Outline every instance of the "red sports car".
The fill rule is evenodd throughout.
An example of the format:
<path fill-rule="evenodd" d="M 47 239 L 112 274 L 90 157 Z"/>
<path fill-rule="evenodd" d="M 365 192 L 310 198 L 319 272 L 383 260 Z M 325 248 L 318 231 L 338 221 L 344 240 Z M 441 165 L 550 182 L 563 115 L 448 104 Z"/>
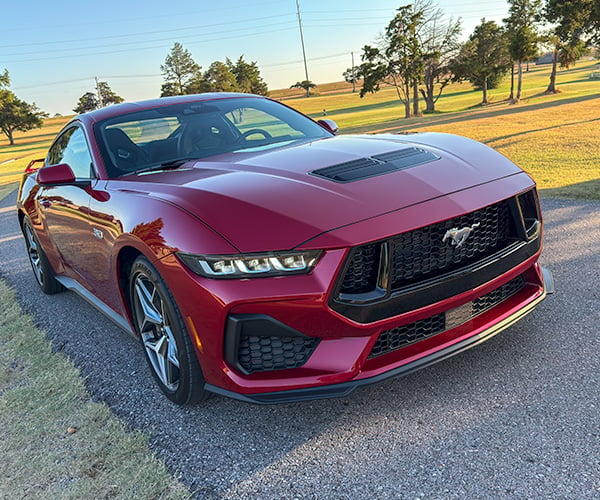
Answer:
<path fill-rule="evenodd" d="M 198 402 L 212 392 L 256 403 L 284 402 L 346 395 L 357 387 L 413 371 L 471 347 L 501 331 L 533 309 L 552 288 L 551 274 L 538 264 L 542 243 L 541 215 L 534 182 L 515 164 L 486 146 L 459 136 L 429 133 L 403 135 L 335 136 L 335 124 L 327 119 L 317 122 L 271 99 L 242 94 L 205 94 L 122 104 L 84 114 L 71 120 L 55 139 L 41 169 L 27 168 L 18 195 L 18 213 L 34 273 L 44 293 L 55 293 L 67 288 L 76 292 L 141 341 L 152 374 L 167 397 L 179 404 Z"/>

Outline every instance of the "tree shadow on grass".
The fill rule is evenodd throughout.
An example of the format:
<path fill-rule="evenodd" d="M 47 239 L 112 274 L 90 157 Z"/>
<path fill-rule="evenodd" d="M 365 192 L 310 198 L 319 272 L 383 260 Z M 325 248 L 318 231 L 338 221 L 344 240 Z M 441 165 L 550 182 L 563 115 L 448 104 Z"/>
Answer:
<path fill-rule="evenodd" d="M 365 111 L 379 110 L 384 109 L 402 106 L 402 103 L 398 99 L 394 100 L 377 103 L 371 104 L 366 104 L 362 106 L 353 106 L 344 108 L 328 110 L 328 116 L 340 115 L 347 113 L 355 113 Z M 322 112 L 318 112 L 314 113 L 308 113 L 313 118 L 322 116 Z"/>
<path fill-rule="evenodd" d="M 504 116 L 516 115 L 520 113 L 548 109 L 567 104 L 573 104 L 600 99 L 600 94 L 594 94 L 543 102 L 535 104 L 529 104 L 517 106 L 506 107 L 504 101 L 484 107 L 479 110 L 474 109 L 467 111 L 456 112 L 447 114 L 443 116 L 439 116 L 409 120 L 401 119 L 381 123 L 376 126 L 349 127 L 344 129 L 344 133 L 350 133 L 367 132 L 376 133 L 389 132 L 391 133 L 411 130 L 418 127 L 442 125 L 452 124 L 475 119 L 480 119 Z"/>
<path fill-rule="evenodd" d="M 24 145 L 20 146 L 17 144 L 11 147 L 11 152 L 16 154 L 21 153 L 26 153 L 34 151 L 39 151 L 41 156 L 45 155 L 41 150 L 47 151 L 50 146 L 49 142 L 48 144 L 36 144 Z"/>
<path fill-rule="evenodd" d="M 540 192 L 541 197 L 548 198 L 563 198 L 595 200 L 600 200 L 600 179 L 595 179 L 561 187 L 541 189 Z"/>
<path fill-rule="evenodd" d="M 563 123 L 556 125 L 535 129 L 525 131 L 521 131 L 511 134 L 496 137 L 487 141 L 481 141 L 488 145 L 493 145 L 493 143 L 516 137 L 524 136 L 530 134 L 561 128 L 569 126 L 581 125 L 594 122 L 600 121 L 600 118 L 594 118 L 596 119 L 585 120 L 573 122 Z"/>

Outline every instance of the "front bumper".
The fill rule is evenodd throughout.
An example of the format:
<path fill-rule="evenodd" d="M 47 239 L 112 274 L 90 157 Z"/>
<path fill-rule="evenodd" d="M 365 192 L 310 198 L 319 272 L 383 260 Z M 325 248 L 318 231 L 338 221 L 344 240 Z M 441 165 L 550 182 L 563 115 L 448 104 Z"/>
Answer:
<path fill-rule="evenodd" d="M 489 339 L 514 324 L 533 310 L 547 295 L 554 292 L 554 282 L 551 272 L 546 268 L 540 267 L 542 276 L 543 288 L 540 294 L 524 306 L 516 310 L 496 323 L 464 339 L 449 345 L 422 357 L 375 375 L 356 379 L 346 382 L 320 386 L 264 393 L 243 394 L 225 389 L 211 384 L 206 384 L 206 389 L 215 393 L 247 402 L 261 404 L 287 403 L 347 396 L 356 388 L 409 374 L 418 370 L 432 365 L 473 347 Z"/>

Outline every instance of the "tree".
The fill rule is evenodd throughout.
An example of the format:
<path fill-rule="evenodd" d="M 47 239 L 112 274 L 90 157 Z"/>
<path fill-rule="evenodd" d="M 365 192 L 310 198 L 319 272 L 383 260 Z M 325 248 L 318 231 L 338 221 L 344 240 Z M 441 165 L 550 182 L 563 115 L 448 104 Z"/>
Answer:
<path fill-rule="evenodd" d="M 103 81 L 97 82 L 96 93 L 91 92 L 87 92 L 79 98 L 79 101 L 73 111 L 80 114 L 113 104 L 121 103 L 125 100 L 113 91 L 107 82 Z"/>
<path fill-rule="evenodd" d="M 414 0 L 412 4 L 399 8 L 395 17 L 391 20 L 376 47 L 364 46 L 362 57 L 363 62 L 359 68 L 359 76 L 363 77 L 363 86 L 361 90 L 361 98 L 367 92 L 378 92 L 382 83 L 395 87 L 399 98 L 405 107 L 405 117 L 411 117 L 410 100 L 413 105 L 412 115 L 420 115 L 419 102 L 419 92 L 426 102 L 426 112 L 434 112 L 436 103 L 445 88 L 452 80 L 451 63 L 455 58 L 459 48 L 458 38 L 461 32 L 460 20 L 445 19 L 443 11 L 436 6 L 432 0 Z M 352 78 L 352 67 L 344 75 Z"/>
<path fill-rule="evenodd" d="M 0 130 L 7 136 L 10 145 L 14 145 L 14 131 L 27 131 L 32 129 L 41 127 L 43 124 L 43 119 L 49 115 L 38 109 L 35 103 L 30 104 L 16 97 L 14 93 L 8 89 L 10 82 L 8 71 L 6 69 L 0 76 Z"/>
<path fill-rule="evenodd" d="M 0 89 L 6 88 L 10 85 L 10 80 L 8 70 L 4 69 L 4 72 L 0 74 Z"/>
<path fill-rule="evenodd" d="M 113 92 L 108 83 L 104 81 L 98 82 L 97 91 L 99 94 L 99 100 L 102 106 L 107 106 L 113 104 L 117 104 L 123 102 L 124 100 L 122 97 Z"/>
<path fill-rule="evenodd" d="M 482 90 L 483 95 L 481 105 L 489 105 L 488 90 L 496 87 L 502 78 L 509 70 L 511 63 L 506 42 L 503 31 L 495 22 L 482 19 L 481 24 L 476 27 L 474 32 L 462 46 L 453 66 L 453 70 L 456 80 L 468 79 L 477 90 Z"/>
<path fill-rule="evenodd" d="M 511 93 L 509 99 L 511 103 L 515 103 L 519 102 L 521 96 L 522 82 L 522 66 L 524 62 L 534 57 L 537 53 L 537 49 L 539 38 L 539 34 L 537 30 L 537 23 L 540 18 L 541 12 L 541 0 L 508 0 L 510 5 L 508 18 L 504 20 L 507 29 L 508 41 L 508 50 L 512 60 L 511 85 Z M 514 62 L 517 62 L 518 74 L 517 93 L 515 98 L 514 91 Z"/>
<path fill-rule="evenodd" d="M 595 0 L 593 8 L 587 24 L 587 29 L 590 34 L 590 38 L 589 40 L 590 44 L 597 48 L 600 46 L 600 0 Z"/>
<path fill-rule="evenodd" d="M 378 47 L 364 46 L 362 57 L 363 62 L 360 66 L 360 75 L 364 81 L 359 96 L 364 97 L 367 92 L 378 92 L 382 83 L 395 87 L 398 98 L 404 105 L 404 118 L 410 118 L 411 114 L 410 106 L 411 90 L 415 81 L 419 81 L 422 73 L 423 64 L 421 47 L 417 34 L 417 27 L 423 16 L 421 11 L 415 12 L 412 5 L 407 5 L 399 8 L 396 15 L 389 23 L 379 42 Z"/>
<path fill-rule="evenodd" d="M 235 63 L 228 59 L 226 61 L 227 66 L 236 79 L 238 87 L 240 92 L 262 95 L 268 95 L 268 89 L 267 85 L 262 78 L 256 62 L 246 62 L 241 55 Z"/>
<path fill-rule="evenodd" d="M 311 89 L 312 89 L 316 88 L 316 84 L 309 80 L 305 80 L 300 82 L 297 82 L 289 87 L 292 88 L 300 88 L 305 90 L 306 92 L 306 97 L 310 97 L 311 95 Z"/>
<path fill-rule="evenodd" d="M 360 66 L 360 71 L 363 83 L 360 93 L 361 98 L 368 92 L 373 93 L 379 91 L 381 82 L 392 86 L 396 89 L 398 98 L 404 105 L 406 119 L 411 117 L 411 89 L 414 97 L 414 90 L 420 81 L 424 66 L 422 47 L 416 32 L 423 18 L 423 11 L 414 9 L 411 4 L 398 8 L 396 16 L 389 23 L 377 47 L 365 46 L 361 57 L 363 62 Z"/>
<path fill-rule="evenodd" d="M 187 88 L 193 83 L 197 84 L 201 77 L 201 68 L 193 59 L 190 52 L 182 46 L 179 42 L 176 41 L 170 52 L 165 59 L 165 62 L 160 67 L 162 73 L 165 80 L 161 88 L 161 97 L 173 95 L 183 95 L 193 93 L 193 89 Z"/>
<path fill-rule="evenodd" d="M 91 92 L 87 92 L 80 97 L 78 102 L 75 108 L 73 108 L 73 111 L 80 114 L 94 110 L 99 108 L 100 104 L 96 94 Z"/>
<path fill-rule="evenodd" d="M 451 64 L 457 54 L 460 47 L 458 39 L 462 31 L 460 20 L 449 19 L 445 20 L 443 11 L 437 7 L 429 0 L 416 0 L 415 4 L 423 13 L 423 18 L 417 31 L 422 48 L 424 60 L 424 68 L 423 83 L 425 88 L 419 89 L 426 103 L 425 113 L 435 113 L 435 105 L 445 88 L 452 80 Z"/>
<path fill-rule="evenodd" d="M 552 70 L 548 87 L 546 93 L 557 93 L 556 80 L 557 66 L 560 62 L 561 67 L 569 67 L 581 56 L 585 43 L 595 40 L 599 41 L 600 35 L 594 28 L 600 28 L 600 0 L 579 0 L 575 2 L 567 0 L 546 0 L 544 11 L 546 20 L 554 25 L 546 40 L 552 43 L 554 57 Z M 589 34 L 589 38 L 584 38 L 585 33 Z"/>
<path fill-rule="evenodd" d="M 360 66 L 353 66 L 355 67 L 347 68 L 343 75 L 345 81 L 352 84 L 352 93 L 356 92 L 356 84 L 360 77 Z"/>
<path fill-rule="evenodd" d="M 219 61 L 214 61 L 205 73 L 203 78 L 206 83 L 207 90 L 213 92 L 235 92 L 239 90 L 238 83 L 235 76 L 231 71 L 227 64 Z"/>

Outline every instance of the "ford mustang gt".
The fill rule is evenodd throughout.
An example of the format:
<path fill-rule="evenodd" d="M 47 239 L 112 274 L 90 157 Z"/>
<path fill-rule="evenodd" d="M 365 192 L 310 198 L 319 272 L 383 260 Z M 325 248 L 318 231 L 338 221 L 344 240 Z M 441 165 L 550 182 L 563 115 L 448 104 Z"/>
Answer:
<path fill-rule="evenodd" d="M 116 105 L 74 117 L 57 136 L 40 168 L 30 164 L 20 186 L 17 209 L 34 275 L 45 294 L 72 289 L 140 341 L 152 375 L 165 395 L 178 404 L 198 402 L 212 392 L 259 404 L 343 396 L 357 387 L 414 371 L 486 340 L 530 312 L 552 289 L 552 275 L 537 262 L 542 248 L 542 223 L 536 187 L 531 178 L 507 158 L 479 143 L 459 136 L 431 133 L 400 135 L 336 136 L 336 125 L 330 120 L 315 121 L 274 100 L 245 94 L 203 94 Z"/>

